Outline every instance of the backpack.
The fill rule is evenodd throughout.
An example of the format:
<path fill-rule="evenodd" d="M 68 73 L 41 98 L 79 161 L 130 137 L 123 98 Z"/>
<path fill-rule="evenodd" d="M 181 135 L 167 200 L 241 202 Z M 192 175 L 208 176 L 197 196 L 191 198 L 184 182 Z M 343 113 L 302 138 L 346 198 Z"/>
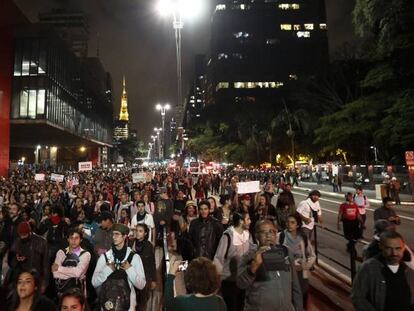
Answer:
<path fill-rule="evenodd" d="M 102 285 L 99 294 L 99 300 L 102 310 L 128 310 L 130 307 L 130 297 L 131 289 L 129 285 L 127 273 L 122 269 L 117 269 L 111 273 Z M 131 251 L 127 259 L 128 263 L 131 263 L 135 252 Z M 104 253 L 105 260 L 108 265 L 109 262 L 106 253 Z"/>
<path fill-rule="evenodd" d="M 55 279 L 56 288 L 59 295 L 70 289 L 75 288 L 79 288 L 82 292 L 84 288 L 84 285 L 82 281 L 78 278 L 73 277 L 65 280 L 63 279 Z M 65 249 L 64 252 L 66 257 L 62 263 L 63 268 L 64 267 L 75 267 L 79 264 L 80 260 L 80 257 L 87 252 L 83 249 L 79 255 L 79 256 L 73 253 L 69 253 L 69 249 Z"/>
<path fill-rule="evenodd" d="M 228 258 L 228 254 L 231 243 L 231 239 L 229 233 L 225 232 L 223 235 L 227 237 L 227 244 L 226 251 L 224 257 L 224 259 L 227 259 Z"/>

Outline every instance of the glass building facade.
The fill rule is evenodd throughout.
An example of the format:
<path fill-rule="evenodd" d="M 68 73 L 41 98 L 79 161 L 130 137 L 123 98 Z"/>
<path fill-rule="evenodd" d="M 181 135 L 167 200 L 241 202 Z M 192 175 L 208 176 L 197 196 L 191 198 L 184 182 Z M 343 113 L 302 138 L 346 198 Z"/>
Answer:
<path fill-rule="evenodd" d="M 52 31 L 43 27 L 32 25 L 30 29 L 21 30 L 17 33 L 15 44 L 15 55 L 13 77 L 13 89 L 11 113 L 11 120 L 24 120 L 36 122 L 43 122 L 86 139 L 91 139 L 106 144 L 111 144 L 112 138 L 112 129 L 111 118 L 107 118 L 109 113 L 112 117 L 113 111 L 105 99 L 105 92 L 93 92 L 102 94 L 97 96 L 89 89 L 83 87 L 81 70 L 84 70 L 78 58 L 74 55 L 60 38 Z"/>

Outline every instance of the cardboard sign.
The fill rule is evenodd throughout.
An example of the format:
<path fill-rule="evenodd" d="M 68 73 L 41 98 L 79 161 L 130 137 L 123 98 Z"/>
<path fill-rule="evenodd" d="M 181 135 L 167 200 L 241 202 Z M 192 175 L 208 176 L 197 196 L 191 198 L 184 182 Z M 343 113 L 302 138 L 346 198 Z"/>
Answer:
<path fill-rule="evenodd" d="M 41 173 L 37 174 L 35 174 L 35 180 L 38 181 L 44 181 L 45 179 L 45 174 Z"/>
<path fill-rule="evenodd" d="M 132 179 L 133 183 L 146 182 L 146 173 L 133 173 L 132 175 Z"/>
<path fill-rule="evenodd" d="M 79 162 L 78 165 L 78 170 L 79 172 L 88 171 L 92 171 L 92 162 L 90 161 L 86 162 Z"/>
<path fill-rule="evenodd" d="M 62 182 L 64 181 L 64 175 L 63 175 L 52 173 L 51 176 L 51 181 Z"/>
<path fill-rule="evenodd" d="M 258 181 L 251 181 L 249 182 L 241 182 L 237 183 L 237 193 L 240 194 L 253 193 L 260 192 L 260 182 Z"/>

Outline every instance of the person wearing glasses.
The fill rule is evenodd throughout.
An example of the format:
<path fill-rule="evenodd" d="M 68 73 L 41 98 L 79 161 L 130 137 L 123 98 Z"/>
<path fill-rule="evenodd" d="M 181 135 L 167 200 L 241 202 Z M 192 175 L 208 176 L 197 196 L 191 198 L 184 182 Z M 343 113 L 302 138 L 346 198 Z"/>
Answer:
<path fill-rule="evenodd" d="M 293 256 L 286 246 L 278 245 L 277 227 L 271 220 L 264 220 L 256 223 L 255 230 L 256 239 L 259 245 L 253 245 L 250 249 L 241 259 L 239 263 L 237 281 L 237 286 L 246 291 L 244 311 L 260 310 L 263 311 L 303 311 L 302 293 L 294 263 Z"/>

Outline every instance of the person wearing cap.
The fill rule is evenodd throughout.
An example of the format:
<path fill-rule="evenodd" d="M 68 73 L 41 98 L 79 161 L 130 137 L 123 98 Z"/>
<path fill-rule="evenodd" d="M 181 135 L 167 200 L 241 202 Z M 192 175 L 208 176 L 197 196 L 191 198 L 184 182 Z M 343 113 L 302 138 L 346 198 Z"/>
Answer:
<path fill-rule="evenodd" d="M 109 211 L 102 211 L 100 214 L 98 219 L 100 223 L 100 227 L 93 238 L 93 242 L 95 251 L 98 255 L 100 255 L 110 249 L 112 242 L 112 234 L 113 218 L 113 214 Z"/>
<path fill-rule="evenodd" d="M 12 274 L 11 281 L 14 282 L 15 278 L 19 275 L 21 271 L 29 271 L 34 269 L 39 273 L 41 281 L 41 293 L 44 293 L 49 282 L 50 268 L 48 256 L 48 247 L 46 239 L 32 232 L 31 225 L 27 222 L 21 222 L 17 227 L 17 232 L 18 236 L 13 246 L 12 247 L 16 252 L 11 264 Z"/>
<path fill-rule="evenodd" d="M 136 305 L 136 295 L 135 288 L 142 290 L 145 286 L 146 282 L 143 264 L 139 254 L 134 254 L 129 263 L 128 259 L 132 250 L 127 244 L 127 239 L 129 232 L 129 228 L 125 225 L 117 223 L 112 225 L 111 231 L 112 231 L 113 242 L 111 248 L 99 257 L 95 270 L 92 277 L 92 285 L 96 288 L 101 286 L 113 272 L 121 270 L 125 271 L 128 279 L 128 283 L 131 289 L 130 298 L 130 304 L 129 311 L 135 311 Z"/>
<path fill-rule="evenodd" d="M 312 239 L 312 233 L 314 229 L 315 222 L 319 222 L 323 228 L 324 227 L 323 223 L 321 207 L 320 208 L 319 200 L 321 195 L 318 190 L 312 190 L 309 194 L 308 199 L 304 200 L 299 203 L 296 210 L 301 216 L 303 222 L 302 229 L 311 241 Z"/>

